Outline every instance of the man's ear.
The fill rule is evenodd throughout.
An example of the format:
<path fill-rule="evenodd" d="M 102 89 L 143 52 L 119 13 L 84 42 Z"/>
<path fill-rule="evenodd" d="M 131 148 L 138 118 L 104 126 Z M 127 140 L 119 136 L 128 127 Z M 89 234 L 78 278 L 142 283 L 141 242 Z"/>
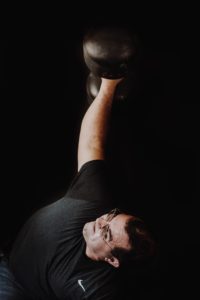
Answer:
<path fill-rule="evenodd" d="M 120 262 L 119 261 L 116 257 L 113 256 L 109 258 L 107 257 L 105 257 L 105 261 L 112 265 L 113 267 L 118 268 L 120 266 Z"/>

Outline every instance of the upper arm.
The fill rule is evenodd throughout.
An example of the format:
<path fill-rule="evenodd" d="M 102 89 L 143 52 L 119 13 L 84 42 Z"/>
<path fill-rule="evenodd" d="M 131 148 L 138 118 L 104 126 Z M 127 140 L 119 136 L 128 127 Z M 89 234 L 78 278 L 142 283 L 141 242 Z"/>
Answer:
<path fill-rule="evenodd" d="M 90 146 L 86 147 L 79 147 L 78 152 L 78 172 L 84 164 L 90 161 L 97 160 L 104 160 L 105 158 L 104 152 L 102 148 L 103 147 L 93 147 Z"/>

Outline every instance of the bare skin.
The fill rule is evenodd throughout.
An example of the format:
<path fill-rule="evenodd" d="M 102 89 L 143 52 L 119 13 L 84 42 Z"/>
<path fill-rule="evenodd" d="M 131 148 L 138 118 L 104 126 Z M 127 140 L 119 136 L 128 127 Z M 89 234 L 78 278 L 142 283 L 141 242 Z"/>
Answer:
<path fill-rule="evenodd" d="M 117 268 L 121 265 L 118 259 L 112 255 L 111 250 L 116 247 L 125 248 L 123 249 L 129 250 L 130 248 L 129 242 L 129 238 L 125 230 L 125 226 L 128 220 L 134 217 L 130 215 L 123 214 L 119 214 L 110 221 L 108 224 L 105 219 L 106 215 L 104 215 L 91 222 L 86 223 L 83 229 L 83 235 L 85 239 L 86 243 L 86 255 L 93 260 L 100 261 L 105 261 L 113 266 L 113 267 Z M 105 225 L 109 224 L 110 233 L 107 237 L 106 242 L 102 236 L 102 229 Z"/>
<path fill-rule="evenodd" d="M 110 114 L 113 102 L 115 90 L 118 84 L 122 79 L 110 80 L 102 78 L 102 82 L 99 93 L 90 106 L 85 115 L 82 122 L 79 139 L 78 152 L 78 171 L 81 167 L 85 162 L 92 160 L 105 158 L 104 149 L 105 145 Z"/>
<path fill-rule="evenodd" d="M 81 166 L 85 163 L 92 160 L 105 160 L 105 145 L 112 106 L 115 92 L 117 86 L 122 79 L 110 80 L 102 78 L 101 86 L 98 94 L 88 109 L 83 119 L 80 132 L 78 150 L 78 170 L 80 170 Z M 126 222 L 134 216 L 123 214 L 119 214 L 113 218 L 110 222 L 106 222 L 106 215 L 101 216 L 95 220 L 85 224 L 83 228 L 83 235 L 86 242 L 86 254 L 90 259 L 100 261 L 98 260 L 105 261 L 115 267 L 119 267 L 120 263 L 118 259 L 112 255 L 111 251 L 115 247 L 120 247 L 128 250 L 130 249 L 129 238 L 125 230 Z M 111 236 L 106 242 L 102 237 L 102 228 L 108 224 Z"/>

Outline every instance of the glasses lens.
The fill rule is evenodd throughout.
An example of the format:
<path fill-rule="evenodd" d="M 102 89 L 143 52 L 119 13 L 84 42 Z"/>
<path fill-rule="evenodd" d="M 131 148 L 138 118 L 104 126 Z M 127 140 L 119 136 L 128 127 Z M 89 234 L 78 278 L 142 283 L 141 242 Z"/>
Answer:
<path fill-rule="evenodd" d="M 107 214 L 106 221 L 106 222 L 110 222 L 114 217 L 120 213 L 120 210 L 117 208 L 116 208 L 112 210 Z M 109 224 L 105 225 L 102 229 L 102 234 L 104 241 L 109 245 L 110 249 L 112 247 L 108 244 L 107 240 L 109 235 L 108 231 L 109 233 Z"/>
<path fill-rule="evenodd" d="M 109 225 L 105 225 L 107 226 L 103 227 L 102 234 L 104 240 L 106 241 L 108 237 L 108 235 Z"/>

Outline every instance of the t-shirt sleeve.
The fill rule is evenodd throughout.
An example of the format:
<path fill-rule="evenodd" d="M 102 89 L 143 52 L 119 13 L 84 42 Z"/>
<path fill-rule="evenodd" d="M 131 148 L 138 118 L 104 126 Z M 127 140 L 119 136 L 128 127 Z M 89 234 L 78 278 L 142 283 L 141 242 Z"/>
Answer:
<path fill-rule="evenodd" d="M 71 183 L 66 195 L 67 196 L 72 198 L 88 200 L 89 201 L 99 201 L 108 203 L 108 202 L 112 203 L 112 194 L 110 186 L 109 177 L 109 170 L 107 165 L 104 160 L 93 160 L 84 164 L 79 171 L 75 176 Z"/>

